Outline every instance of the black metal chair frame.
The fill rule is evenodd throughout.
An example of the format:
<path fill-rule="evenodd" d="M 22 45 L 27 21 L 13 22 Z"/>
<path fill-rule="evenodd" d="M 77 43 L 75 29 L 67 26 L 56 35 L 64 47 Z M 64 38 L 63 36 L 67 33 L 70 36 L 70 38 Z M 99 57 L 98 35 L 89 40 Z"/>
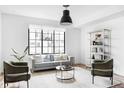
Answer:
<path fill-rule="evenodd" d="M 110 77 L 111 83 L 112 86 L 113 84 L 113 59 L 110 60 L 112 60 L 112 64 L 111 68 L 107 68 L 107 65 L 105 68 L 101 68 L 101 70 L 106 70 L 107 73 L 107 70 L 111 70 L 111 74 L 109 75 L 96 75 L 95 76 L 94 71 L 97 70 L 96 65 L 99 66 L 98 70 L 100 70 L 100 68 L 103 64 L 104 67 L 104 64 L 108 63 L 106 62 L 102 62 L 98 63 L 100 62 L 96 63 L 92 63 L 92 84 L 94 84 L 94 77 L 96 76 L 109 77 Z M 105 69 L 106 68 L 108 69 Z M 102 74 L 102 71 L 101 72 Z"/>
<path fill-rule="evenodd" d="M 8 63 L 4 61 L 4 88 L 6 88 L 6 83 L 8 87 L 8 83 L 14 83 L 14 82 L 18 82 L 18 81 L 27 81 L 27 88 L 29 88 L 29 79 L 30 79 L 30 76 L 28 72 L 29 72 L 29 67 L 28 67 L 28 64 L 26 62 L 14 63 L 14 62 Z M 26 78 L 19 80 L 18 79 L 14 81 L 8 81 L 6 79 L 8 74 L 14 75 L 14 74 L 25 73 L 26 76 Z M 9 71 L 8 68 L 6 66 L 8 66 L 9 67 Z M 5 65 L 7 65 L 5 66 Z M 22 75 L 23 75 L 23 74 Z"/>

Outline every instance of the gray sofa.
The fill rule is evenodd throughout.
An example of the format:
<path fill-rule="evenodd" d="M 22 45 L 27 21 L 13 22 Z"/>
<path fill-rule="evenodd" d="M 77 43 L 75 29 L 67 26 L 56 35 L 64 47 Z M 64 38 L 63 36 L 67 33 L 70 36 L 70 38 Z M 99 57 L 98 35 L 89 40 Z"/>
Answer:
<path fill-rule="evenodd" d="M 61 64 L 64 65 L 69 65 L 74 64 L 75 60 L 75 58 L 67 55 L 66 54 L 60 55 L 55 55 L 57 54 L 53 55 L 47 55 L 33 56 L 32 59 L 32 72 L 40 70 L 42 70 L 52 69 L 57 68 L 55 67 Z"/>

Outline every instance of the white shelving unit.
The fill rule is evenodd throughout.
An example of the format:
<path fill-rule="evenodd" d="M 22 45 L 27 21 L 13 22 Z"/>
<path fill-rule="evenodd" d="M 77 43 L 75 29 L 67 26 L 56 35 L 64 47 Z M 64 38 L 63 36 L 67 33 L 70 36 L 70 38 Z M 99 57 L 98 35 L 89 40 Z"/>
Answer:
<path fill-rule="evenodd" d="M 90 63 L 94 62 L 94 60 L 102 60 L 100 61 L 105 60 L 111 58 L 111 30 L 107 29 L 104 29 L 100 30 L 88 33 L 90 34 Z"/>

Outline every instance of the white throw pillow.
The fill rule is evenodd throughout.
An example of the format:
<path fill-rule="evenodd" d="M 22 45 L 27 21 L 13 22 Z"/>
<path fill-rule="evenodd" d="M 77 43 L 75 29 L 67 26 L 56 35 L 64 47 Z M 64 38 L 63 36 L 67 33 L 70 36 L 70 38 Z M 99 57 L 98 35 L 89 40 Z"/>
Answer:
<path fill-rule="evenodd" d="M 68 58 L 67 54 L 56 54 L 58 55 L 54 55 L 54 61 L 67 60 L 68 60 Z"/>
<path fill-rule="evenodd" d="M 61 60 L 61 56 L 59 55 L 54 55 L 54 61 L 58 61 Z"/>
<path fill-rule="evenodd" d="M 67 54 L 62 54 L 61 56 L 61 60 L 68 60 L 68 58 Z"/>

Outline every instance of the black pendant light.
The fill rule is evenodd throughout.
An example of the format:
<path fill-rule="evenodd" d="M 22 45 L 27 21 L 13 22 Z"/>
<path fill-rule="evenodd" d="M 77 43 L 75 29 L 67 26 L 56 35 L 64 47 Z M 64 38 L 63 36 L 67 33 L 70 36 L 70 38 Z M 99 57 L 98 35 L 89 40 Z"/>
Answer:
<path fill-rule="evenodd" d="M 60 24 L 63 25 L 68 25 L 72 24 L 72 20 L 69 14 L 70 12 L 68 9 L 67 11 L 67 7 L 69 7 L 69 5 L 64 5 L 62 6 L 66 8 L 63 12 L 63 15 L 60 21 Z"/>

